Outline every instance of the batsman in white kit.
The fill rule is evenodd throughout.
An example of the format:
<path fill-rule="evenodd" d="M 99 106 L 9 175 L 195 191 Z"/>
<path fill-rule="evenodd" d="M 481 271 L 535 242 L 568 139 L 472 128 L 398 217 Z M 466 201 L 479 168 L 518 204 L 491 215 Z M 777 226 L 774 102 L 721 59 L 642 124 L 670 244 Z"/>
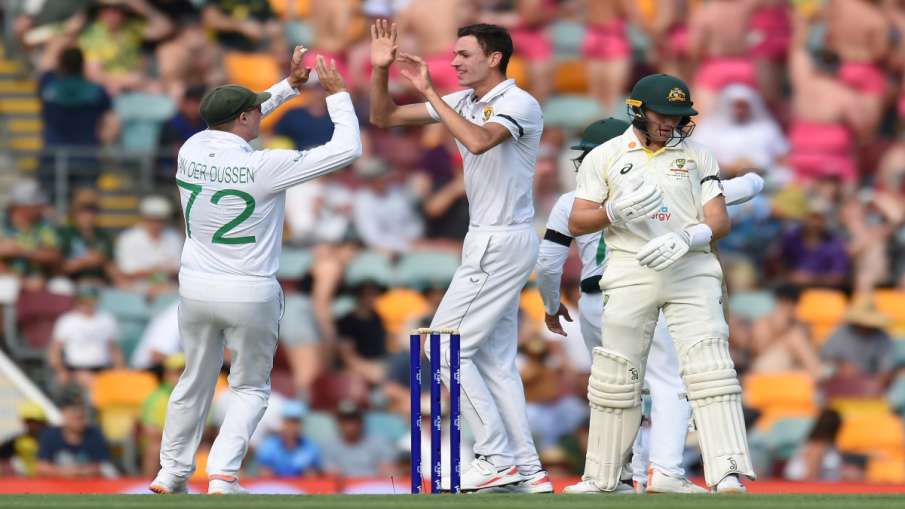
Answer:
<path fill-rule="evenodd" d="M 161 470 L 149 488 L 156 493 L 183 493 L 195 467 L 195 456 L 223 360 L 224 346 L 232 352 L 228 384 L 234 397 L 209 454 L 207 469 L 209 479 L 208 494 L 244 493 L 237 476 L 251 437 L 267 406 L 270 393 L 270 377 L 282 311 L 282 292 L 276 279 L 282 239 L 285 191 L 290 187 L 347 166 L 360 156 L 362 149 L 358 124 L 351 99 L 332 61 L 328 66 L 320 56 L 315 64 L 320 84 L 328 94 L 326 103 L 335 130 L 329 143 L 309 150 L 254 150 L 248 142 L 258 137 L 261 119 L 295 94 L 311 71 L 301 64 L 305 48 L 298 47 L 293 51 L 290 76 L 261 94 L 235 84 L 216 87 L 204 96 L 199 110 L 209 128 L 189 138 L 179 151 L 176 177 L 185 218 L 186 236 L 179 275 L 179 330 L 186 357 L 186 367 L 169 400 L 160 453 Z"/>
<path fill-rule="evenodd" d="M 642 427 L 632 447 L 631 472 L 622 472 L 624 481 L 616 490 L 656 493 L 702 493 L 707 491 L 686 480 L 682 460 L 691 409 L 685 398 L 685 386 L 679 374 L 678 359 L 664 319 L 661 312 L 654 332 L 645 372 L 645 383 L 651 399 L 651 424 L 648 430 Z M 559 197 L 550 213 L 541 245 L 536 270 L 538 285 L 544 303 L 547 327 L 553 332 L 566 336 L 559 317 L 572 321 L 568 311 L 560 299 L 560 288 L 563 266 L 568 256 L 570 243 L 575 242 L 582 264 L 578 316 L 582 338 L 591 356 L 594 347 L 601 346 L 601 324 L 603 305 L 599 281 L 606 262 L 606 243 L 602 231 L 574 236 L 567 226 L 575 195 L 573 191 Z M 586 128 L 578 145 L 571 147 L 582 152 L 574 161 L 577 167 L 590 151 L 599 145 L 624 133 L 629 127 L 629 123 L 613 118 L 595 122 Z M 763 187 L 763 179 L 754 172 L 723 182 L 727 206 L 749 202 Z M 590 479 L 564 489 L 568 493 L 600 493 L 597 487 Z M 634 486 L 628 483 L 628 473 L 634 479 Z"/>
<path fill-rule="evenodd" d="M 464 163 L 465 188 L 469 204 L 470 226 L 463 245 L 462 262 L 431 323 L 431 328 L 457 329 L 461 336 L 461 367 L 462 413 L 475 437 L 474 451 L 476 458 L 460 480 L 462 491 L 501 490 L 528 493 L 552 493 L 552 485 L 538 458 L 527 419 L 524 390 L 516 363 L 519 296 L 535 264 L 539 240 L 532 226 L 533 214 L 532 184 L 543 123 L 541 108 L 534 98 L 505 77 L 506 68 L 514 47 L 507 31 L 499 26 L 480 24 L 459 28 L 452 64 L 464 90 L 441 97 L 433 88 L 425 61 L 406 53 L 396 56 L 396 27 L 381 19 L 372 28 L 371 122 L 380 127 L 442 123 L 455 139 Z M 388 93 L 388 68 L 395 60 L 404 65 L 401 73 L 428 102 L 397 107 Z M 441 345 L 441 361 L 444 385 L 449 385 L 448 343 Z"/>
<path fill-rule="evenodd" d="M 602 346 L 594 348 L 588 396 L 592 408 L 584 479 L 603 492 L 616 491 L 641 420 L 641 393 L 648 353 L 661 309 L 675 343 L 681 373 L 699 433 L 707 486 L 717 493 L 745 492 L 740 476 L 755 477 L 750 459 L 741 404 L 741 389 L 728 348 L 728 327 L 723 310 L 722 270 L 710 244 L 728 233 L 730 226 L 718 166 L 712 155 L 703 147 L 685 140 L 694 126 L 690 118 L 695 115 L 688 86 L 678 78 L 657 73 L 638 80 L 627 101 L 633 125 L 621 135 L 592 150 L 582 162 L 568 229 L 579 236 L 606 228 L 607 260 L 599 285 L 603 293 Z"/>

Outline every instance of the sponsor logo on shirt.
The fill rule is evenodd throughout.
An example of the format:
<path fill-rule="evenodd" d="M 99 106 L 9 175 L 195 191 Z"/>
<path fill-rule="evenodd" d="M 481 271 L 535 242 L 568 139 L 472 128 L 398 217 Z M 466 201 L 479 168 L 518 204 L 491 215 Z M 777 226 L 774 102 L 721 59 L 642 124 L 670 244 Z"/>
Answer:
<path fill-rule="evenodd" d="M 649 216 L 649 219 L 664 222 L 669 221 L 671 217 L 671 213 L 667 206 L 662 206 L 658 211 Z"/>

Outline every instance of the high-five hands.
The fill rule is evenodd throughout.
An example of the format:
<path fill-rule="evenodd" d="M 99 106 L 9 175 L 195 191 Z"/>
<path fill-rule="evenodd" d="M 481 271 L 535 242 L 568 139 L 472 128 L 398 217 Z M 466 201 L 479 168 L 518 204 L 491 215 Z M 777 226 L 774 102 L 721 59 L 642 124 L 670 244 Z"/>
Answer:
<path fill-rule="evenodd" d="M 329 67 L 321 54 L 316 57 L 315 70 L 320 84 L 326 92 L 330 95 L 347 90 L 343 77 L 337 70 L 335 61 L 331 59 Z"/>
<path fill-rule="evenodd" d="M 559 318 L 561 315 L 568 323 L 573 321 L 566 307 L 561 303 L 558 311 L 553 315 L 545 314 L 545 323 L 548 329 L 552 332 L 566 337 L 567 335 L 563 328 Z"/>
<path fill-rule="evenodd" d="M 409 81 L 416 90 L 423 95 L 427 95 L 433 88 L 428 66 L 424 60 L 417 56 L 405 53 L 399 53 L 398 58 L 399 64 L 404 64 L 409 67 L 400 70 L 400 74 Z"/>
<path fill-rule="evenodd" d="M 371 27 L 371 63 L 373 68 L 386 69 L 395 61 L 398 47 L 397 44 L 397 28 L 395 23 L 390 24 L 389 20 L 383 19 L 378 19 Z"/>
<path fill-rule="evenodd" d="M 300 45 L 294 48 L 290 64 L 290 71 L 288 79 L 289 83 L 293 88 L 298 89 L 309 80 L 311 69 L 312 68 L 304 66 L 302 62 L 304 55 L 308 50 L 304 46 Z"/>

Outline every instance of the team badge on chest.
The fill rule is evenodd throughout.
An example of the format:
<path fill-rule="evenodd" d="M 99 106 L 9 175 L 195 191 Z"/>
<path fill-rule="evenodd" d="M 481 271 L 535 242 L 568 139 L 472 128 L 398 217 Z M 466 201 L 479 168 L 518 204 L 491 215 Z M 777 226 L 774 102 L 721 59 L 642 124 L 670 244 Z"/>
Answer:
<path fill-rule="evenodd" d="M 667 172 L 668 176 L 676 180 L 683 181 L 688 180 L 689 176 L 689 171 L 695 169 L 695 161 L 682 158 L 677 159 L 673 160 Z"/>
<path fill-rule="evenodd" d="M 493 108 L 490 106 L 485 106 L 483 110 L 483 120 L 486 122 L 493 114 Z"/>

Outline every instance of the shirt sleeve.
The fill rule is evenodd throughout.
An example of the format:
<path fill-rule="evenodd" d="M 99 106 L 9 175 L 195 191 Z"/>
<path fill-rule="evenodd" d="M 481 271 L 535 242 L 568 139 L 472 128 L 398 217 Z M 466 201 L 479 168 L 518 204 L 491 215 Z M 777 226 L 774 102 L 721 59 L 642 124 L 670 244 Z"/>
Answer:
<path fill-rule="evenodd" d="M 443 101 L 452 108 L 455 109 L 461 100 L 463 98 L 471 92 L 470 90 L 462 90 L 464 91 L 459 91 L 448 94 L 442 97 Z M 440 121 L 439 113 L 436 110 L 428 101 L 424 103 L 431 118 L 435 121 Z"/>
<path fill-rule="evenodd" d="M 543 113 L 537 102 L 531 96 L 519 94 L 511 97 L 506 97 L 494 104 L 492 115 L 488 121 L 500 124 L 507 128 L 514 139 L 519 139 L 528 134 L 533 134 L 542 129 L 543 123 Z"/>
<path fill-rule="evenodd" d="M 606 180 L 606 161 L 604 147 L 597 147 L 588 154 L 583 160 L 578 172 L 575 196 L 577 199 L 581 199 L 598 203 L 602 203 L 608 198 L 608 184 Z"/>
<path fill-rule="evenodd" d="M 567 225 L 569 211 L 565 209 L 569 202 L 564 196 L 557 201 L 552 210 L 546 226 L 544 237 L 540 245 L 536 268 L 537 282 L 544 306 L 546 314 L 553 315 L 558 311 L 560 304 L 560 290 L 563 267 L 568 256 L 572 238 Z"/>
<path fill-rule="evenodd" d="M 335 126 L 332 138 L 325 144 L 305 151 L 285 150 L 265 150 L 254 152 L 258 159 L 256 166 L 264 176 L 270 180 L 271 188 L 275 191 L 280 191 L 347 166 L 360 157 L 362 150 L 359 126 L 350 95 L 345 91 L 326 97 L 328 112 Z"/>
<path fill-rule="evenodd" d="M 266 116 L 275 110 L 286 101 L 299 94 L 297 90 L 295 90 L 289 83 L 287 78 L 270 87 L 267 91 L 271 94 L 271 97 L 261 105 L 262 116 Z"/>
<path fill-rule="evenodd" d="M 707 150 L 699 150 L 698 155 L 700 170 L 699 174 L 701 178 L 701 193 L 702 205 L 716 197 L 723 194 L 723 186 L 720 180 L 720 173 L 718 164 L 715 158 Z"/>

